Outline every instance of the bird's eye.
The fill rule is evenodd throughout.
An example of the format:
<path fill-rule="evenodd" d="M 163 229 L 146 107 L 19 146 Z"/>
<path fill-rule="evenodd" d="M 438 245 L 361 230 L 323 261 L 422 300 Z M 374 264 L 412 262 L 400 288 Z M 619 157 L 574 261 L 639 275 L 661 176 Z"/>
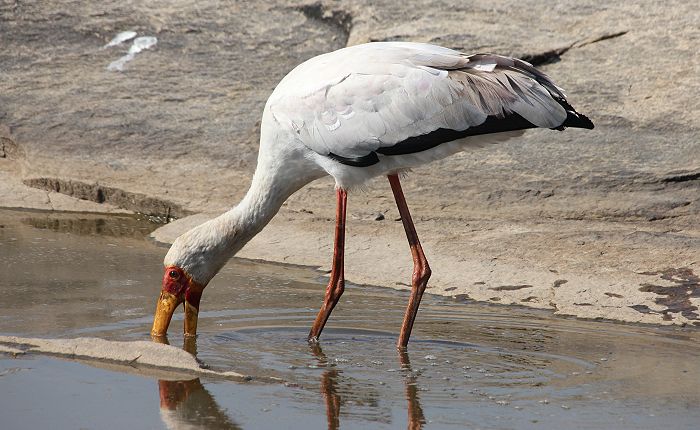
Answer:
<path fill-rule="evenodd" d="M 175 270 L 171 270 L 169 273 L 169 277 L 174 280 L 175 280 L 179 279 L 180 275 L 180 273 L 179 272 Z"/>

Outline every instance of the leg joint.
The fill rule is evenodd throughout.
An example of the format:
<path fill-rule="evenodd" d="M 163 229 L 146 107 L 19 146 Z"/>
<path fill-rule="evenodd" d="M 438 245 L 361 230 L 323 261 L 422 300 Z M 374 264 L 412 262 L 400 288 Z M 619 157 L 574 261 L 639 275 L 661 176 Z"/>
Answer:
<path fill-rule="evenodd" d="M 337 298 L 340 298 L 344 291 L 344 278 L 339 278 L 335 283 L 333 287 L 334 293 Z"/>
<path fill-rule="evenodd" d="M 428 281 L 431 276 L 432 271 L 427 263 L 423 264 L 419 264 L 414 267 L 413 277 L 413 281 L 414 285 L 425 285 Z"/>
<path fill-rule="evenodd" d="M 344 292 L 344 277 L 339 278 L 335 279 L 332 278 L 329 282 L 326 292 L 326 297 L 325 301 L 327 302 L 329 301 L 333 303 L 333 306 L 338 301 Z"/>

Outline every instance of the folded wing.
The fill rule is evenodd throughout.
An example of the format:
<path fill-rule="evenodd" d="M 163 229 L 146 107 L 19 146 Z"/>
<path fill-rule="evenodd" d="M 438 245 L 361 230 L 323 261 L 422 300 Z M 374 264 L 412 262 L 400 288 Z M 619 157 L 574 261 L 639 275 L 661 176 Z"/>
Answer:
<path fill-rule="evenodd" d="M 348 48 L 325 55 L 303 64 L 284 79 L 269 101 L 271 111 L 281 126 L 290 129 L 304 145 L 316 152 L 350 165 L 367 166 L 378 162 L 378 154 L 387 156 L 424 151 L 440 144 L 470 136 L 539 127 L 562 129 L 566 126 L 592 128 L 593 124 L 569 105 L 562 91 L 547 76 L 524 61 L 490 54 L 464 55 L 456 51 L 430 45 L 407 43 L 377 43 Z"/>

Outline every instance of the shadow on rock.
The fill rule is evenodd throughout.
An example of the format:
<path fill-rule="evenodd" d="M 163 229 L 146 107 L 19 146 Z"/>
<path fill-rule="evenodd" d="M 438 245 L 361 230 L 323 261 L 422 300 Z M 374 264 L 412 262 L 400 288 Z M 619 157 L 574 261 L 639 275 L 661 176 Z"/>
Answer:
<path fill-rule="evenodd" d="M 655 298 L 655 303 L 666 307 L 667 308 L 659 312 L 663 315 L 663 319 L 668 321 L 673 320 L 673 314 L 679 314 L 690 320 L 695 320 L 692 324 L 696 326 L 700 326 L 700 314 L 698 314 L 698 306 L 692 304 L 690 298 L 700 298 L 700 276 L 696 275 L 690 268 L 670 268 L 657 272 L 643 272 L 644 275 L 659 276 L 663 280 L 672 282 L 675 285 L 661 285 L 649 283 L 641 284 L 640 292 L 651 292 L 656 294 L 660 297 Z M 637 311 L 644 312 L 644 308 Z"/>

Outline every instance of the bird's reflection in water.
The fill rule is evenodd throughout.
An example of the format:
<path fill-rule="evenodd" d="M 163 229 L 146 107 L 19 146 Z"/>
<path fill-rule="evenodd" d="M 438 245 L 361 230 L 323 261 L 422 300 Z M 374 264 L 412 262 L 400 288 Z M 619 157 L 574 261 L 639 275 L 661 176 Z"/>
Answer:
<path fill-rule="evenodd" d="M 213 397 L 202 384 L 198 378 L 188 380 L 158 380 L 161 417 L 167 428 L 178 429 L 182 428 L 231 429 L 240 429 L 238 425 L 228 417 Z M 320 382 L 320 388 L 325 403 L 328 429 L 334 430 L 340 428 L 340 413 L 343 402 L 339 385 L 341 371 L 330 365 L 328 359 L 319 344 L 311 344 L 310 349 L 320 367 L 324 368 Z M 408 353 L 400 350 L 398 358 L 404 377 L 405 395 L 408 405 L 408 429 L 421 429 L 426 422 L 418 396 L 417 375 L 412 369 Z M 183 350 L 196 356 L 197 352 L 196 337 L 184 337 Z M 167 337 L 152 337 L 155 342 L 169 344 Z"/>
<path fill-rule="evenodd" d="M 322 374 L 320 384 L 321 392 L 324 398 L 326 406 L 326 411 L 328 426 L 328 430 L 337 430 L 340 426 L 339 414 L 340 415 L 341 398 L 338 392 L 338 376 L 339 372 L 333 367 L 329 367 L 327 358 L 322 349 L 318 343 L 312 343 L 310 346 L 311 351 L 318 361 L 320 365 L 327 368 Z"/>
<path fill-rule="evenodd" d="M 311 351 L 316 358 L 320 366 L 326 368 L 321 376 L 320 387 L 325 403 L 328 427 L 329 430 L 335 430 L 340 428 L 340 413 L 342 401 L 338 386 L 338 381 L 340 373 L 335 367 L 329 366 L 327 357 L 323 352 L 319 344 L 310 344 Z M 399 351 L 399 362 L 404 374 L 405 394 L 408 405 L 408 429 L 421 429 L 426 422 L 424 416 L 418 395 L 418 387 L 416 383 L 416 375 L 412 370 L 408 353 L 405 351 Z"/>
<path fill-rule="evenodd" d="M 167 428 L 174 429 L 194 429 L 198 428 L 207 429 L 240 429 L 241 427 L 228 417 L 213 397 L 202 384 L 199 378 L 188 380 L 158 380 L 160 403 L 160 416 Z M 196 356 L 197 349 L 195 337 L 185 337 L 183 346 L 184 350 Z M 167 337 L 153 337 L 154 342 L 169 344 Z"/>
<path fill-rule="evenodd" d="M 401 365 L 402 371 L 406 373 L 405 380 L 405 394 L 408 404 L 408 429 L 421 429 L 426 422 L 422 408 L 419 401 L 418 392 L 418 387 L 416 381 L 416 374 L 414 373 L 410 363 L 408 352 L 402 349 L 403 350 L 399 350 L 399 360 Z"/>

